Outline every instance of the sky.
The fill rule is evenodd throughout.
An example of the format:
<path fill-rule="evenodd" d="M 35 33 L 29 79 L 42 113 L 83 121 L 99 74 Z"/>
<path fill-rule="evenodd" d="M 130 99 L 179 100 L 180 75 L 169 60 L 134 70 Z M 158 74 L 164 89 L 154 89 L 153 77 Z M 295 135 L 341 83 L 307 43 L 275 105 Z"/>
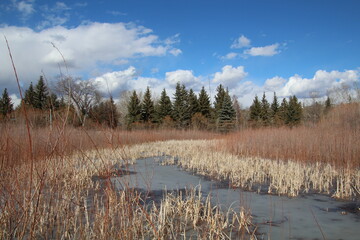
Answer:
<path fill-rule="evenodd" d="M 0 91 L 7 88 L 15 102 L 19 102 L 19 93 L 4 36 L 8 40 L 22 89 L 26 90 L 31 82 L 36 83 L 40 75 L 45 75 L 49 86 L 54 85 L 61 75 L 67 75 L 94 83 L 105 97 L 110 94 L 117 99 L 122 91 L 131 90 L 144 91 L 149 85 L 154 96 L 159 96 L 164 87 L 172 97 L 176 83 L 180 82 L 197 93 L 203 85 L 212 97 L 216 94 L 216 87 L 221 84 L 228 88 L 231 95 L 236 95 L 242 106 L 247 107 L 251 104 L 255 95 L 261 96 L 265 92 L 270 101 L 274 91 L 280 98 L 295 95 L 303 100 L 315 94 L 320 97 L 325 96 L 329 90 L 345 84 L 349 86 L 359 82 L 360 70 L 360 1 L 356 0 L 155 0 L 132 0 L 110 1 L 93 0 L 73 1 L 25 0 L 0 0 L 0 45 Z"/>

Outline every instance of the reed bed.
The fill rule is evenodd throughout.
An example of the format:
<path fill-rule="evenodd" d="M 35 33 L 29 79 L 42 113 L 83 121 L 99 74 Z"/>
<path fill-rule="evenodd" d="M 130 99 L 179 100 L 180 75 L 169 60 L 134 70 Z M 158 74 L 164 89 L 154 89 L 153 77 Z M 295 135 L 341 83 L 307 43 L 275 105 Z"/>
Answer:
<path fill-rule="evenodd" d="M 122 174 L 118 170 L 120 166 L 125 167 L 146 154 L 138 144 L 115 149 L 102 149 L 98 148 L 86 151 L 78 151 L 68 156 L 58 156 L 48 157 L 34 163 L 35 173 L 33 179 L 31 191 L 29 193 L 29 175 L 30 161 L 8 169 L 8 172 L 1 172 L 0 217 L 0 239 L 7 239 L 152 239 L 185 239 L 189 238 L 204 239 L 230 239 L 235 238 L 256 239 L 255 228 L 251 222 L 250 212 L 243 209 L 237 212 L 230 209 L 226 212 L 222 212 L 218 207 L 211 206 L 209 197 L 202 197 L 200 189 L 191 189 L 184 193 L 166 193 L 160 204 L 152 203 L 145 204 L 142 194 L 133 189 L 127 188 L 124 182 L 125 190 L 120 191 L 114 188 L 110 180 L 112 175 L 118 176 Z M 150 146 L 145 144 L 145 148 Z"/>
<path fill-rule="evenodd" d="M 220 150 L 219 146 L 223 146 L 225 140 L 191 140 L 158 142 L 132 146 L 137 149 L 135 152 L 150 156 L 155 156 L 164 155 L 169 156 L 162 164 L 177 164 L 184 169 L 220 180 L 229 180 L 231 186 L 244 188 L 250 190 L 261 191 L 265 184 L 268 193 L 292 196 L 296 196 L 303 193 L 308 193 L 315 192 L 329 194 L 335 198 L 350 199 L 355 197 L 360 188 L 360 170 L 356 168 L 339 168 L 328 163 L 316 162 L 302 162 L 290 160 L 286 161 L 278 160 L 265 159 L 257 157 L 242 157 L 231 153 L 225 149 Z"/>

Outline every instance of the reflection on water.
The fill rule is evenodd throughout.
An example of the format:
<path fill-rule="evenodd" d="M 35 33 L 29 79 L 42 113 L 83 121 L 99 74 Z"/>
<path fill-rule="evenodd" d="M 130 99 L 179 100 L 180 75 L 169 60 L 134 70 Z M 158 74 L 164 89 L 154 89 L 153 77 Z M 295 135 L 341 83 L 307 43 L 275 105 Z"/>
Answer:
<path fill-rule="evenodd" d="M 254 218 L 252 219 L 259 227 L 259 239 L 360 239 L 360 215 L 355 202 L 344 202 L 336 201 L 328 196 L 315 194 L 291 198 L 280 196 L 262 194 L 229 188 L 228 185 L 186 172 L 175 166 L 164 166 L 158 165 L 157 161 L 162 159 L 146 158 L 137 161 L 137 164 L 130 166 L 126 170 L 132 174 L 126 174 L 120 177 L 113 177 L 112 181 L 117 189 L 122 189 L 126 186 L 131 188 L 135 188 L 150 192 L 149 197 L 158 200 L 162 197 L 162 191 L 166 189 L 169 191 L 200 186 L 204 197 L 211 193 L 213 204 L 217 204 L 225 211 L 230 207 L 236 210 L 242 207 L 250 209 Z"/>

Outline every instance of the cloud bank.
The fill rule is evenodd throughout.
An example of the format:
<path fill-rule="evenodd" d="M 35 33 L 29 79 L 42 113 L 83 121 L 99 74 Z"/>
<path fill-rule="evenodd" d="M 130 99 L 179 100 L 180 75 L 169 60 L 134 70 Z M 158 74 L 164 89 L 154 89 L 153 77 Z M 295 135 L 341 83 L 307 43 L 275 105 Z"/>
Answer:
<path fill-rule="evenodd" d="M 182 50 L 174 48 L 171 42 L 159 39 L 159 37 L 153 33 L 151 29 L 133 24 L 121 23 L 99 23 L 96 22 L 71 28 L 67 28 L 62 26 L 57 26 L 45 29 L 38 32 L 26 27 L 4 26 L 0 28 L 0 32 L 6 36 L 9 42 L 14 60 L 21 80 L 25 88 L 32 81 L 36 81 L 41 74 L 42 69 L 49 76 L 53 76 L 59 73 L 59 66 L 65 71 L 62 57 L 59 53 L 52 45 L 52 43 L 61 51 L 72 74 L 80 72 L 89 72 L 106 64 L 112 64 L 116 65 L 126 63 L 132 59 L 154 56 L 162 57 L 169 54 L 175 56 L 180 54 Z M 0 62 L 0 71 L 2 75 L 0 82 L 1 85 L 10 85 L 9 89 L 15 87 L 12 69 L 5 41 L 0 41 Z"/>

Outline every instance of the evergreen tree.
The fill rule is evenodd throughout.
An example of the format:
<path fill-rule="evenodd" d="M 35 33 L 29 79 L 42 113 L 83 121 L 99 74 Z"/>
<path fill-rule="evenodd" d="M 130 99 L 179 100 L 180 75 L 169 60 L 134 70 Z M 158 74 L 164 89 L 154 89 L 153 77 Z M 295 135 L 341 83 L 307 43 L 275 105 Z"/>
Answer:
<path fill-rule="evenodd" d="M 202 87 L 201 91 L 200 91 L 198 100 L 199 106 L 199 110 L 201 114 L 207 118 L 210 118 L 210 110 L 211 108 L 210 103 L 210 99 L 204 87 Z"/>
<path fill-rule="evenodd" d="M 256 95 L 251 106 L 250 107 L 250 116 L 249 120 L 252 126 L 255 127 L 259 127 L 261 122 L 261 113 L 262 107 L 261 109 L 261 104 L 257 96 Z"/>
<path fill-rule="evenodd" d="M 325 114 L 327 114 L 330 110 L 332 106 L 331 101 L 329 97 L 330 96 L 328 96 L 325 102 L 324 113 Z"/>
<path fill-rule="evenodd" d="M 226 93 L 226 92 L 223 86 L 220 84 L 217 88 L 217 93 L 215 97 L 214 107 L 215 113 L 215 119 L 218 119 L 218 117 L 220 113 Z"/>
<path fill-rule="evenodd" d="M 188 111 L 188 94 L 184 85 L 182 85 L 178 82 L 176 86 L 176 90 L 174 95 L 173 114 L 173 118 L 175 121 L 178 128 L 183 128 L 188 126 L 190 122 L 190 115 Z"/>
<path fill-rule="evenodd" d="M 137 94 L 135 90 L 134 90 L 129 102 L 128 103 L 127 109 L 128 111 L 127 118 L 127 122 L 129 126 L 133 123 L 140 121 L 141 115 L 141 108 L 140 101 Z"/>
<path fill-rule="evenodd" d="M 165 87 L 161 93 L 161 96 L 156 108 L 156 115 L 159 122 L 162 123 L 163 119 L 167 116 L 171 116 L 172 114 L 172 104 L 170 98 L 167 94 L 165 89 Z"/>
<path fill-rule="evenodd" d="M 227 132 L 235 128 L 235 123 L 236 113 L 232 103 L 231 98 L 229 94 L 228 90 L 226 90 L 224 95 L 223 102 L 222 106 L 219 112 L 218 127 L 218 129 L 222 132 Z"/>
<path fill-rule="evenodd" d="M 273 100 L 271 106 L 271 122 L 273 125 L 278 126 L 279 124 L 280 119 L 279 112 L 279 108 L 280 108 L 278 100 L 275 91 L 274 94 Z"/>
<path fill-rule="evenodd" d="M 267 100 L 266 97 L 265 93 L 264 91 L 263 96 L 261 101 L 261 105 L 260 118 L 263 126 L 268 126 L 270 123 L 270 105 Z"/>
<path fill-rule="evenodd" d="M 61 104 L 59 100 L 58 99 L 57 95 L 54 93 L 52 93 L 48 96 L 47 101 L 47 108 L 48 108 L 54 111 L 59 109 L 60 108 L 60 104 Z"/>
<path fill-rule="evenodd" d="M 188 95 L 188 111 L 191 119 L 193 117 L 195 113 L 200 112 L 200 108 L 199 103 L 197 97 L 193 91 L 194 90 L 190 89 Z"/>
<path fill-rule="evenodd" d="M 25 91 L 25 95 L 24 100 L 25 104 L 29 105 L 30 106 L 35 107 L 35 93 L 32 82 L 31 81 L 29 88 Z"/>
<path fill-rule="evenodd" d="M 11 99 L 8 93 L 7 88 L 5 88 L 3 92 L 2 97 L 0 99 L 0 111 L 3 116 L 4 117 L 5 117 L 13 111 L 13 102 L 12 104 Z"/>
<path fill-rule="evenodd" d="M 155 113 L 153 100 L 151 98 L 151 94 L 150 89 L 151 88 L 147 87 L 141 106 L 141 120 L 145 122 L 145 123 L 152 122 L 154 119 L 154 113 Z"/>
<path fill-rule="evenodd" d="M 43 76 L 40 76 L 40 78 L 35 88 L 34 105 L 35 108 L 43 110 L 47 107 L 48 91 L 43 79 Z"/>
<path fill-rule="evenodd" d="M 286 124 L 287 120 L 288 104 L 287 99 L 285 98 L 283 98 L 282 102 L 279 109 L 279 117 L 282 124 Z"/>
<path fill-rule="evenodd" d="M 285 122 L 288 126 L 292 127 L 300 124 L 300 123 L 302 119 L 302 106 L 300 102 L 298 102 L 298 100 L 296 96 L 295 95 L 289 98 L 289 102 L 287 114 L 287 121 Z"/>

